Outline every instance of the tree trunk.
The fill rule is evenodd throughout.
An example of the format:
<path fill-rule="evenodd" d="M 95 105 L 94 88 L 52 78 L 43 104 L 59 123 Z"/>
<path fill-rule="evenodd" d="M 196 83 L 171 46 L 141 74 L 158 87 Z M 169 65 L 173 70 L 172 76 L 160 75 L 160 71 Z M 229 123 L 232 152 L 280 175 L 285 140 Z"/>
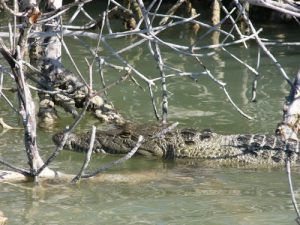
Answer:
<path fill-rule="evenodd" d="M 30 169 L 29 175 L 35 177 L 36 172 L 44 163 L 39 154 L 37 146 L 36 137 L 36 128 L 35 107 L 30 90 L 27 84 L 26 78 L 23 71 L 23 61 L 24 55 L 26 51 L 27 45 L 27 38 L 31 28 L 31 24 L 27 23 L 20 31 L 20 37 L 15 52 L 14 56 L 4 44 L 2 40 L 0 40 L 0 51 L 9 64 L 12 70 L 16 84 L 17 88 L 18 96 L 20 104 L 20 114 L 22 118 L 24 129 L 24 140 L 26 152 Z M 49 169 L 45 168 L 45 172 Z M 35 10 L 39 10 L 36 7 Z"/>

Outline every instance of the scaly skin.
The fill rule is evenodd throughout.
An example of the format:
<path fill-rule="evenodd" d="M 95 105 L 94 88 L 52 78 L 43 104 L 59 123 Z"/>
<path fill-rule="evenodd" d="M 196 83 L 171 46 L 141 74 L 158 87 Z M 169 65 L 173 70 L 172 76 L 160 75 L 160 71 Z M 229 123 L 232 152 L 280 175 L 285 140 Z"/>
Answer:
<path fill-rule="evenodd" d="M 153 156 L 165 159 L 185 158 L 202 160 L 224 165 L 246 165 L 246 164 L 271 166 L 284 164 L 284 160 L 289 157 L 292 163 L 296 163 L 298 160 L 299 143 L 292 140 L 287 143 L 287 145 L 274 135 L 264 135 L 260 134 L 252 135 L 246 135 L 242 134 L 234 135 L 219 135 L 208 130 L 200 131 L 192 129 L 180 129 L 169 132 L 159 139 L 158 138 L 152 139 L 151 137 L 161 129 L 160 127 L 147 126 L 137 126 L 131 129 L 125 128 L 117 128 L 107 131 L 97 131 L 93 151 L 98 153 L 121 154 L 127 154 L 136 144 L 138 135 L 143 135 L 146 140 L 139 149 L 137 154 L 148 156 Z M 64 147 L 66 149 L 79 152 L 85 152 L 89 149 L 90 133 L 82 134 L 71 134 L 68 139 Z M 62 139 L 62 134 L 58 133 L 53 136 L 53 141 L 58 145 Z"/>

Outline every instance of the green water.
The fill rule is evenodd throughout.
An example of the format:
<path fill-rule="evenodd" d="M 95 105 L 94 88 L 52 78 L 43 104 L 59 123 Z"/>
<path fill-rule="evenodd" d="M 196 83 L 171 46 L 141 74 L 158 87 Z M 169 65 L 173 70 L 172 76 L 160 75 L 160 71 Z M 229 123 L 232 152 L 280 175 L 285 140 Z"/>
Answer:
<path fill-rule="evenodd" d="M 105 173 L 101 182 L 83 181 L 78 186 L 62 182 L 44 182 L 37 186 L 33 184 L 0 184 L 0 208 L 9 219 L 9 224 L 179 224 L 203 224 L 207 225 L 220 224 L 279 224 L 294 224 L 295 214 L 291 204 L 286 175 L 284 169 L 226 168 L 208 168 L 200 163 L 165 162 L 137 157 Z M 227 83 L 228 91 L 237 105 L 254 119 L 248 120 L 241 116 L 232 106 L 221 89 L 206 76 L 199 76 L 196 81 L 188 77 L 168 79 L 169 103 L 169 122 L 179 121 L 180 125 L 198 128 L 210 128 L 219 133 L 273 133 L 276 125 L 281 119 L 282 106 L 289 89 L 279 72 L 266 56 L 262 55 L 256 102 L 251 102 L 251 88 L 254 75 L 221 50 L 213 56 L 202 59 L 210 71 L 219 79 Z M 144 87 L 143 91 L 130 80 L 112 88 L 107 94 L 115 106 L 127 119 L 138 122 L 147 123 L 155 121 L 147 87 L 139 78 L 136 80 Z M 22 131 L 0 132 L 0 156 L 19 166 L 26 167 Z M 158 77 L 159 73 L 145 44 L 122 56 L 148 77 Z M 291 78 L 296 72 L 299 65 L 300 47 L 291 46 L 270 48 Z M 44 159 L 54 150 L 50 137 L 56 131 L 71 123 L 71 117 L 60 110 L 61 121 L 50 131 L 38 130 L 38 142 L 41 153 Z M 261 36 L 275 40 L 299 41 L 299 27 L 279 25 L 273 26 L 261 25 L 265 28 Z M 68 173 L 77 173 L 85 156 L 76 153 L 62 152 L 50 167 Z M 162 53 L 168 64 L 189 72 L 203 72 L 202 68 L 191 58 L 178 54 L 167 48 L 163 48 Z M 84 57 L 90 54 L 87 49 L 71 38 L 66 38 L 70 51 L 84 74 L 87 70 Z M 245 51 L 241 46 L 229 47 L 230 51 L 254 67 L 256 63 L 257 47 L 253 41 L 249 43 L 249 50 Z M 190 42 L 183 29 L 174 29 L 161 35 L 164 40 L 183 44 Z M 1 97 L 0 102 L 0 115 L 9 124 L 18 126 L 18 118 Z M 91 170 L 107 162 L 117 159 L 117 157 L 96 155 L 92 159 Z M 88 130 L 92 125 L 103 126 L 89 115 L 79 126 L 78 130 Z M 106 68 L 105 73 L 106 83 L 112 82 L 120 77 L 120 72 Z M 300 168 L 294 167 L 293 173 L 296 195 L 299 199 L 300 175 Z M 115 49 L 120 49 L 133 40 L 128 38 L 109 41 Z M 160 84 L 158 81 L 154 89 L 156 103 L 160 112 L 161 96 Z M 96 87 L 101 87 L 97 68 L 94 68 L 94 77 Z M 104 50 L 104 54 L 110 62 L 119 63 Z M 8 93 L 8 97 L 17 105 L 16 96 Z M 73 69 L 66 55 L 64 58 L 66 66 Z M 202 44 L 210 43 L 210 36 Z M 90 45 L 95 45 L 93 41 L 88 41 Z M 33 97 L 38 100 L 37 93 Z M 5 82 L 9 83 L 7 76 Z"/>

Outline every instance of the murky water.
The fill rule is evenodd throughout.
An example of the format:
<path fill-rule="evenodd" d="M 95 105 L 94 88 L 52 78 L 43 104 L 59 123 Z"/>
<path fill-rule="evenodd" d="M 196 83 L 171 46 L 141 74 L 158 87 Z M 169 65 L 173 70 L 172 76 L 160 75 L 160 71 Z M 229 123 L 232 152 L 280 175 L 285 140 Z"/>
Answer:
<path fill-rule="evenodd" d="M 226 168 L 208 168 L 200 163 L 190 162 L 166 162 L 136 157 L 102 175 L 101 181 L 84 181 L 77 185 L 71 185 L 64 182 L 44 182 L 37 186 L 31 184 L 0 184 L 0 208 L 9 219 L 9 224 L 179 224 L 203 224 L 207 225 L 222 224 L 279 224 L 294 224 L 295 214 L 291 204 L 286 175 L 284 169 Z M 221 50 L 214 56 L 202 59 L 216 77 L 226 82 L 229 93 L 240 108 L 254 118 L 250 121 L 244 118 L 231 106 L 222 90 L 206 76 L 199 76 L 196 81 L 188 77 L 168 79 L 169 103 L 169 122 L 179 121 L 181 126 L 191 126 L 199 129 L 210 128 L 219 133 L 273 132 L 276 125 L 280 120 L 283 101 L 289 90 L 279 72 L 266 56 L 262 55 L 256 102 L 251 102 L 251 89 L 254 75 Z M 146 123 L 155 121 L 147 87 L 138 79 L 144 88 L 144 91 L 129 80 L 111 89 L 107 94 L 118 110 L 129 120 Z M 26 167 L 22 131 L 8 131 L 0 133 L 0 156 L 20 166 Z M 122 56 L 143 73 L 150 77 L 159 77 L 158 72 L 146 45 L 143 45 Z M 287 72 L 292 77 L 299 67 L 300 47 L 270 47 L 272 51 Z M 84 156 L 77 153 L 63 152 L 50 167 L 69 173 L 76 173 L 81 166 Z M 274 40 L 299 41 L 299 27 L 278 26 L 264 26 L 263 36 Z M 163 49 L 163 54 L 169 65 L 190 72 L 202 72 L 201 67 L 189 58 L 173 52 L 169 49 Z M 71 122 L 70 117 L 60 110 L 61 122 L 51 131 L 39 130 L 38 143 L 44 158 L 52 152 L 53 146 L 50 137 L 54 132 Z M 67 39 L 69 47 L 82 72 L 88 71 L 84 59 L 88 53 L 87 49 L 72 39 Z M 249 51 L 245 51 L 239 46 L 227 48 L 233 53 L 254 67 L 256 63 L 257 47 L 254 42 L 249 42 Z M 184 30 L 174 30 L 161 35 L 164 40 L 181 43 L 189 43 L 189 37 L 184 34 Z M 18 126 L 16 115 L 1 98 L 0 116 L 8 123 Z M 116 159 L 116 156 L 93 156 L 91 164 L 92 169 Z M 78 127 L 82 130 L 90 129 L 92 124 L 99 126 L 102 125 L 90 116 Z M 106 68 L 105 75 L 108 84 L 121 76 L 117 71 Z M 120 49 L 133 40 L 129 38 L 109 41 L 115 49 Z M 300 170 L 297 166 L 293 171 L 296 193 L 299 198 Z M 158 81 L 154 90 L 156 102 L 160 110 L 161 96 L 160 84 Z M 100 88 L 100 81 L 97 68 L 94 69 L 95 82 Z M 17 106 L 15 94 L 7 94 L 12 99 Z M 71 69 L 71 64 L 65 56 L 66 64 Z M 210 36 L 203 43 L 210 43 Z M 103 55 L 109 56 L 104 50 Z M 110 56 L 111 61 L 117 61 Z"/>

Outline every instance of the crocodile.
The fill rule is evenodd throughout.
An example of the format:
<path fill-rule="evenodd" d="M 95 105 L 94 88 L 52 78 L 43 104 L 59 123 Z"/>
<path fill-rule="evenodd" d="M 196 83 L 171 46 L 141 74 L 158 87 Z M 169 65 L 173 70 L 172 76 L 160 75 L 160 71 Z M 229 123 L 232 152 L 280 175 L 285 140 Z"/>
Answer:
<path fill-rule="evenodd" d="M 145 140 L 138 150 L 136 154 L 151 157 L 151 156 L 168 160 L 181 159 L 195 159 L 213 163 L 227 165 L 248 165 L 246 164 L 271 166 L 278 165 L 284 165 L 286 159 L 290 159 L 291 163 L 296 164 L 299 160 L 299 142 L 295 140 L 289 140 L 284 142 L 281 138 L 275 135 L 265 134 L 247 134 L 225 135 L 215 133 L 208 129 L 200 131 L 190 128 L 174 129 L 166 133 L 160 137 L 155 136 L 162 128 L 158 126 L 142 125 L 130 125 L 130 129 L 128 126 L 117 127 L 107 130 L 97 130 L 93 148 L 93 152 L 97 153 L 120 154 L 127 154 L 136 144 L 139 135 L 143 135 Z M 90 132 L 79 134 L 70 134 L 64 146 L 64 149 L 80 152 L 85 152 L 89 149 L 90 137 Z M 60 144 L 63 137 L 63 133 L 58 133 L 53 136 L 53 140 L 56 145 Z"/>

